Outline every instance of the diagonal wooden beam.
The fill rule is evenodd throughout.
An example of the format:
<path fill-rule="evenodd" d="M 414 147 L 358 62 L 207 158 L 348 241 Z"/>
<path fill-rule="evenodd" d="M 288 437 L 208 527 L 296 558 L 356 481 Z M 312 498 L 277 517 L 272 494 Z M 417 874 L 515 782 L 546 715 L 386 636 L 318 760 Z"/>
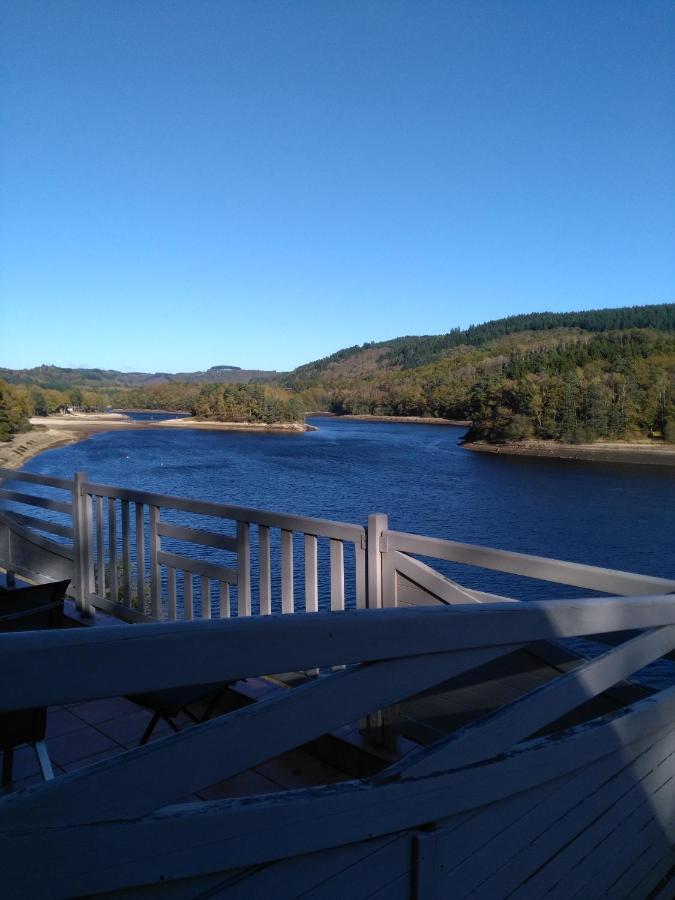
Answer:
<path fill-rule="evenodd" d="M 0 800 L 0 830 L 40 826 L 73 824 L 126 816 L 138 816 L 248 769 L 334 729 L 517 649 L 517 644 L 493 648 L 424 655 L 367 664 L 320 679 L 143 747 Z"/>
<path fill-rule="evenodd" d="M 459 730 L 449 737 L 431 746 L 412 753 L 403 760 L 374 777 L 375 782 L 398 778 L 419 777 L 436 772 L 474 764 L 497 756 L 561 717 L 675 648 L 675 626 L 665 626 L 649 630 L 560 677 L 543 685 L 483 718 Z"/>

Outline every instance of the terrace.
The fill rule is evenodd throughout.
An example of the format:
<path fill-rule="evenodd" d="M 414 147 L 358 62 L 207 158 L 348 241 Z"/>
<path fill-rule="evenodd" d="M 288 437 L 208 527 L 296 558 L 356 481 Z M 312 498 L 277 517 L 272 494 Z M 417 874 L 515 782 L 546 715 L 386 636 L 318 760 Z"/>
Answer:
<path fill-rule="evenodd" d="M 3 711 L 49 706 L 47 744 L 57 777 L 42 783 L 31 747 L 16 750 L 14 789 L 0 802 L 0 831 L 11 852 L 6 888 L 41 896 L 153 891 L 158 884 L 182 897 L 210 891 L 254 897 L 274 886 L 275 896 L 335 896 L 339 885 L 353 896 L 431 896 L 451 883 L 457 896 L 501 894 L 507 882 L 516 896 L 649 894 L 673 867 L 672 722 L 675 700 L 667 657 L 675 647 L 674 581 L 392 531 L 384 514 L 371 515 L 363 526 L 98 485 L 79 472 L 71 481 L 0 469 L 0 561 L 9 583 L 71 580 L 67 630 L 0 635 Z M 176 734 L 162 721 L 145 747 L 137 746 L 152 714 L 126 698 L 130 694 L 215 683 L 228 684 L 211 719 L 198 725 L 181 712 Z M 567 585 L 575 599 L 520 602 L 461 584 L 455 574 L 465 567 Z M 607 850 L 611 864 L 587 850 L 594 840 Z M 588 658 L 569 639 L 592 639 Z M 651 665 L 652 679 L 630 680 L 633 674 Z M 33 873 L 25 861 L 39 856 L 43 864 Z M 626 844 L 631 819 L 640 837 Z"/>

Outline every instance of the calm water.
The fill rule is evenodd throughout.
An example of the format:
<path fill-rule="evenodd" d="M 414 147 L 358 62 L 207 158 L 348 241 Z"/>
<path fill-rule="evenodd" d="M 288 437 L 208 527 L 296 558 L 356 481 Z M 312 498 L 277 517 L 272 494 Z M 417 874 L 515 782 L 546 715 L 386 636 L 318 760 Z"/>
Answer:
<path fill-rule="evenodd" d="M 675 578 L 675 469 L 483 455 L 462 449 L 459 445 L 464 429 L 454 427 L 358 422 L 319 418 L 310 421 L 320 430 L 300 435 L 269 435 L 188 430 L 148 429 L 95 435 L 82 443 L 46 452 L 25 465 L 32 472 L 70 477 L 75 470 L 86 470 L 93 481 L 197 498 L 364 523 L 369 512 L 387 512 L 393 528 L 524 552 Z M 466 584 L 522 598 L 579 595 L 580 591 L 507 576 L 464 569 L 459 578 Z M 457 577 L 460 572 L 449 566 L 445 570 Z"/>

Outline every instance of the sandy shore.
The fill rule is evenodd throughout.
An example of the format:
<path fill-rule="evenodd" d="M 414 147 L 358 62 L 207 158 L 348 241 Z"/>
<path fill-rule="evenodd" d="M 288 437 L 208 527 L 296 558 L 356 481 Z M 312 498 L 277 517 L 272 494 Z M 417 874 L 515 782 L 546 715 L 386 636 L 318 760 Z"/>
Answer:
<path fill-rule="evenodd" d="M 463 445 L 466 449 L 495 454 L 529 456 L 601 462 L 611 462 L 675 467 L 675 444 L 665 444 L 659 445 L 652 442 L 602 442 L 582 444 L 565 444 L 553 441 L 521 441 L 507 444 L 489 444 L 485 442 L 467 442 Z"/>
<path fill-rule="evenodd" d="M 46 450 L 82 441 L 97 433 L 109 431 L 165 427 L 176 427 L 223 431 L 243 431 L 261 433 L 299 433 L 317 429 L 302 423 L 280 423 L 273 425 L 253 423 L 237 423 L 202 421 L 189 418 L 184 418 L 161 421 L 139 422 L 119 413 L 75 414 L 31 418 L 30 422 L 33 428 L 30 432 L 14 435 L 11 441 L 0 443 L 0 467 L 17 469 L 34 456 Z"/>
<path fill-rule="evenodd" d="M 230 431 L 241 431 L 271 433 L 301 433 L 318 430 L 314 427 L 300 422 L 265 424 L 267 423 L 224 422 L 208 420 L 201 420 L 190 417 L 180 418 L 146 423 L 154 427 L 164 427 Z"/>

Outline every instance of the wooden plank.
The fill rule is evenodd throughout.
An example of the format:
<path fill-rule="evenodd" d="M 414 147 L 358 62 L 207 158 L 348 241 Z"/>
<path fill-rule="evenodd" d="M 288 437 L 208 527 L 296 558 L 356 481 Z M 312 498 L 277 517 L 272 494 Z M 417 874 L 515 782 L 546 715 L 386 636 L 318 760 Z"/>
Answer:
<path fill-rule="evenodd" d="M 27 527 L 72 539 L 74 536 L 74 531 L 72 527 L 26 515 L 15 512 L 12 510 L 3 510 L 4 518 L 15 521 Z"/>
<path fill-rule="evenodd" d="M 225 550 L 231 552 L 236 552 L 236 539 L 230 536 L 206 531 L 162 521 L 158 525 L 158 535 Z"/>
<path fill-rule="evenodd" d="M 149 869 L 158 876 L 168 870 L 170 878 L 194 876 L 206 872 L 259 864 L 395 833 L 422 823 L 436 821 L 443 812 L 454 814 L 508 797 L 608 755 L 619 760 L 618 751 L 647 728 L 670 717 L 675 709 L 675 695 L 672 690 L 663 694 L 659 707 L 644 700 L 623 717 L 607 724 L 588 726 L 559 741 L 540 742 L 489 765 L 374 788 L 358 782 L 265 797 L 170 807 L 146 818 L 107 819 L 83 827 L 59 827 L 59 816 L 64 813 L 72 821 L 72 807 L 62 802 L 55 808 L 49 803 L 41 820 L 38 795 L 42 800 L 74 776 L 67 775 L 0 801 L 0 827 L 14 845 L 21 841 L 21 859 L 41 856 L 40 875 L 51 883 L 68 884 L 68 893 L 85 893 L 95 876 L 98 889 L 117 889 L 147 877 Z M 7 860 L 7 878 L 16 878 L 26 867 L 14 855 Z M 39 828 L 30 833 L 27 802 L 32 801 Z M 171 738 L 133 752 L 138 755 L 175 739 Z M 183 732 L 184 738 L 220 721 Z M 61 840 L 49 840 L 52 821 Z M 80 861 L 88 863 L 83 874 Z M 107 801 L 101 815 L 107 816 Z M 69 797 L 76 797 L 71 785 Z M 114 761 L 94 767 L 111 766 Z"/>
<path fill-rule="evenodd" d="M 318 573 L 317 546 L 318 542 L 316 536 L 306 534 L 304 537 L 304 559 L 305 581 L 305 612 L 318 612 Z"/>
<path fill-rule="evenodd" d="M 456 542 L 393 531 L 387 531 L 385 535 L 389 549 L 500 571 L 532 578 L 610 593 L 631 596 L 649 593 L 669 593 L 675 591 L 675 581 L 671 580 L 591 566 Z"/>
<path fill-rule="evenodd" d="M 355 573 L 356 609 L 362 609 L 367 607 L 367 556 L 366 549 L 359 544 L 354 544 L 355 552 Z"/>
<path fill-rule="evenodd" d="M 211 619 L 211 608 L 210 585 L 209 579 L 202 575 L 200 578 L 200 592 L 201 614 L 201 619 Z"/>
<path fill-rule="evenodd" d="M 503 653 L 504 649 L 448 654 L 438 654 L 384 661 L 346 670 L 271 696 L 265 700 L 107 761 L 98 766 L 56 779 L 59 788 L 47 794 L 43 789 L 39 802 L 41 825 L 45 827 L 56 822 L 57 810 L 61 825 L 129 814 L 139 815 L 259 764 L 369 712 L 476 666 Z M 32 798 L 14 804 L 12 817 L 3 819 L 3 807 L 0 799 L 0 829 L 25 827 L 38 813 Z M 181 749 L 188 755 L 189 762 L 182 758 Z M 67 810 L 63 808 L 67 796 Z"/>
<path fill-rule="evenodd" d="M 40 474 L 31 473 L 26 471 L 11 469 L 0 467 L 0 477 L 9 481 L 20 481 L 30 483 L 38 484 L 71 492 L 74 487 L 74 481 Z"/>
<path fill-rule="evenodd" d="M 130 608 L 132 604 L 131 573 L 132 564 L 131 557 L 130 524 L 129 505 L 129 501 L 123 500 L 121 504 L 122 546 L 123 576 L 123 596 L 125 605 Z"/>
<path fill-rule="evenodd" d="M 157 620 L 161 620 L 161 572 L 159 559 L 160 539 L 158 532 L 160 513 L 159 507 L 149 506 L 149 524 L 148 528 L 149 542 L 150 586 L 150 615 Z"/>
<path fill-rule="evenodd" d="M 233 680 L 271 672 L 286 672 L 417 654 L 525 643 L 614 630 L 641 629 L 675 623 L 675 606 L 670 596 L 637 598 L 585 599 L 577 601 L 533 601 L 528 603 L 425 607 L 415 609 L 346 611 L 340 616 L 324 613 L 177 624 L 150 624 L 143 629 L 76 629 L 0 635 L 0 682 L 3 686 L 0 711 L 61 703 L 220 680 Z M 86 686 L 72 677 L 73 671 L 87 671 Z M 180 657 L 180 670 L 171 663 Z M 197 641 L 201 653 L 193 653 Z"/>
<path fill-rule="evenodd" d="M 145 614 L 145 548 L 144 525 L 144 511 L 142 503 L 135 503 L 135 538 L 136 560 L 136 576 L 137 608 L 139 612 Z"/>
<path fill-rule="evenodd" d="M 172 567 L 167 567 L 167 573 L 168 613 L 168 618 L 170 622 L 175 622 L 177 617 L 176 577 L 176 570 Z"/>
<path fill-rule="evenodd" d="M 291 531 L 286 530 L 282 530 L 280 537 L 281 567 L 281 604 L 283 613 L 290 613 L 294 612 L 293 557 L 293 535 Z"/>
<path fill-rule="evenodd" d="M 93 594 L 95 590 L 94 558 L 93 551 L 94 532 L 93 525 L 93 506 L 94 498 L 88 494 L 83 494 L 84 542 L 85 552 L 84 550 L 85 564 L 87 573 L 86 588 L 87 594 Z"/>
<path fill-rule="evenodd" d="M 237 616 L 251 616 L 251 562 L 250 539 L 250 527 L 248 521 L 237 521 L 237 563 L 238 567 L 236 584 L 237 588 Z M 223 580 L 229 581 L 231 579 L 225 578 Z"/>
<path fill-rule="evenodd" d="M 95 504 L 96 551 L 96 591 L 99 596 L 106 597 L 106 584 L 105 571 L 106 567 L 105 556 L 104 529 L 103 497 L 95 497 Z"/>
<path fill-rule="evenodd" d="M 61 501 L 50 498 L 31 495 L 3 488 L 0 488 L 0 499 L 10 500 L 15 502 L 20 503 L 33 507 L 48 509 L 72 515 L 72 502 Z"/>
<path fill-rule="evenodd" d="M 193 583 L 193 576 L 190 570 L 185 569 L 183 572 L 184 586 L 184 618 L 187 622 L 193 620 L 194 616 Z"/>
<path fill-rule="evenodd" d="M 646 632 L 517 699 L 488 716 L 459 730 L 442 742 L 410 754 L 389 772 L 386 777 L 395 774 L 402 777 L 423 776 L 435 771 L 479 762 L 503 752 L 518 742 L 538 731 L 670 651 L 675 645 L 675 626 L 667 626 Z"/>
<path fill-rule="evenodd" d="M 237 571 L 227 567 L 218 565 L 202 560 L 160 550 L 157 554 L 157 560 L 160 565 L 164 565 L 184 570 L 193 574 L 206 576 L 214 580 L 223 580 L 233 584 L 237 584 Z"/>
<path fill-rule="evenodd" d="M 114 499 L 108 498 L 108 537 L 109 571 L 110 597 L 115 603 L 119 602 L 119 593 L 117 563 L 117 544 L 116 511 L 116 503 Z"/>
<path fill-rule="evenodd" d="M 330 540 L 330 597 L 331 611 L 343 611 L 345 598 L 344 593 L 344 548 L 342 542 L 335 540 Z"/>
<path fill-rule="evenodd" d="M 381 537 L 388 527 L 388 517 L 384 514 L 369 514 L 368 519 L 367 544 L 367 604 L 368 608 L 382 608 L 382 578 Z"/>
<path fill-rule="evenodd" d="M 219 581 L 219 588 L 220 616 L 222 618 L 229 618 L 231 614 L 230 595 L 230 587 L 227 582 Z"/>
<path fill-rule="evenodd" d="M 431 595 L 430 600 L 434 598 L 442 602 L 450 604 L 459 603 L 472 603 L 479 602 L 471 591 L 442 575 L 420 561 L 398 551 L 394 551 L 392 564 L 398 572 Z"/>
<path fill-rule="evenodd" d="M 149 505 L 155 505 L 165 509 L 174 509 L 222 519 L 227 519 L 286 530 L 349 541 L 360 541 L 366 533 L 362 526 L 313 517 L 306 517 L 245 507 L 215 503 L 116 487 L 87 482 L 85 487 L 88 492 L 103 496 L 109 496 Z"/>
<path fill-rule="evenodd" d="M 268 527 L 264 526 L 259 526 L 258 530 L 259 544 L 258 552 L 259 568 L 259 591 L 260 615 L 267 615 L 271 614 L 271 568 L 270 545 L 270 531 Z"/>

